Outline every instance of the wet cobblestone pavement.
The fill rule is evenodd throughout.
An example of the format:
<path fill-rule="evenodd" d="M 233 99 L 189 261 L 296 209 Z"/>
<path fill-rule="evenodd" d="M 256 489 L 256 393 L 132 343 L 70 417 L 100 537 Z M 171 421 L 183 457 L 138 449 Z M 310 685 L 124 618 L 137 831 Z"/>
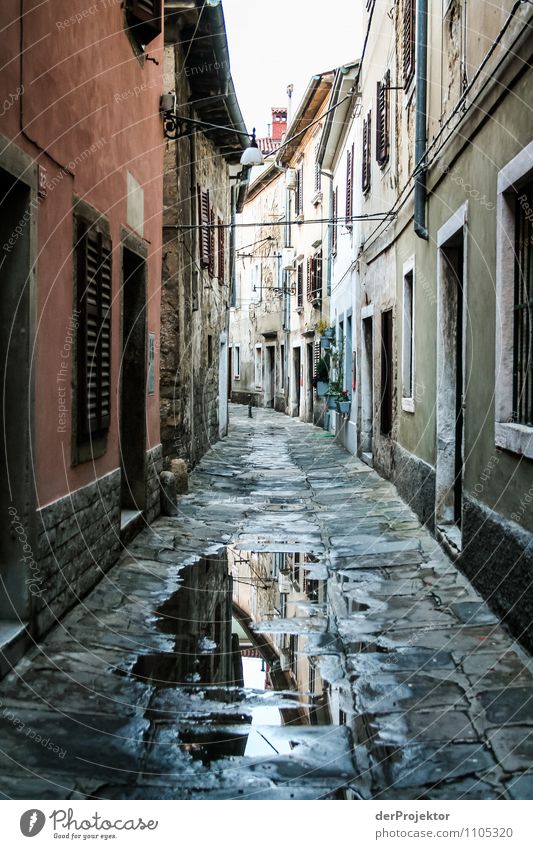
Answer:
<path fill-rule="evenodd" d="M 191 476 L 189 494 L 179 498 L 179 516 L 160 519 L 137 536 L 103 580 L 0 685 L 0 792 L 8 798 L 301 799 L 327 798 L 438 799 L 533 799 L 533 681 L 530 661 L 386 481 L 315 428 L 270 411 L 254 410 L 254 419 L 247 419 L 245 408 L 231 407 L 230 436 L 213 448 Z M 227 576 L 226 548 L 230 543 L 236 551 L 301 551 L 313 555 L 315 575 L 327 581 L 327 603 L 302 605 L 295 616 L 255 623 L 257 633 L 298 633 L 300 651 L 314 658 L 339 710 L 329 725 L 287 724 L 277 727 L 271 756 L 242 755 L 254 711 L 267 703 L 289 714 L 295 705 L 295 694 L 204 684 L 201 674 L 168 673 L 168 662 L 179 653 L 179 608 L 192 581 L 198 592 Z"/>

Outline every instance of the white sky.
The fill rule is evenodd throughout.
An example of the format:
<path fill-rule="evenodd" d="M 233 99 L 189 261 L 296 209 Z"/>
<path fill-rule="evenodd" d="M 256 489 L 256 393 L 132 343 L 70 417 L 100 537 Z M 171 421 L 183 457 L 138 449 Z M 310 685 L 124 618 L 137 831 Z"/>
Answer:
<path fill-rule="evenodd" d="M 283 106 L 287 104 L 287 86 L 294 83 L 293 114 L 313 74 L 333 69 L 357 58 L 362 42 L 361 23 L 363 7 L 363 0 L 223 0 L 230 54 L 231 69 L 237 95 L 249 131 L 256 125 L 259 138 L 266 135 L 271 106 Z"/>

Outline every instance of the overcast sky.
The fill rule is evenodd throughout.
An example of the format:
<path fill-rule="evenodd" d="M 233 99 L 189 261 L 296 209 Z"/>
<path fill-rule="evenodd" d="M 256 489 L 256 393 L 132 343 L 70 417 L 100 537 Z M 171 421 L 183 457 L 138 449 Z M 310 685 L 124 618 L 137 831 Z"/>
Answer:
<path fill-rule="evenodd" d="M 259 138 L 266 135 L 271 106 L 284 106 L 287 102 L 287 85 L 294 84 L 293 106 L 297 106 L 312 75 L 332 69 L 357 58 L 361 43 L 361 18 L 363 6 L 361 0 L 223 0 L 233 77 L 238 98 L 248 129 L 256 126 Z"/>

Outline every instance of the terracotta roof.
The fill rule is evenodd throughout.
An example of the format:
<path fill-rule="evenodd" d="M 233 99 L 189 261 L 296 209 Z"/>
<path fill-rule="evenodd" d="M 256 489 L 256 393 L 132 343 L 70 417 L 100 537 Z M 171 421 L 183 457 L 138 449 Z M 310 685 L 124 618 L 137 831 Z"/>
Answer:
<path fill-rule="evenodd" d="M 281 144 L 281 140 L 275 140 L 268 137 L 257 139 L 257 143 L 259 148 L 263 154 L 273 153 L 273 152 L 277 151 Z"/>

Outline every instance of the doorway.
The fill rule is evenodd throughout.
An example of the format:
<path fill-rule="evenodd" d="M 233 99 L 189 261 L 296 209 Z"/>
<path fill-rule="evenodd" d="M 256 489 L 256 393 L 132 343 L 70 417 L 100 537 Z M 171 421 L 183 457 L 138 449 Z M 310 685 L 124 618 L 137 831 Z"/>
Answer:
<path fill-rule="evenodd" d="M 307 361 L 306 397 L 306 421 L 313 422 L 313 399 L 314 389 L 313 385 L 314 369 L 314 343 L 306 343 Z"/>
<path fill-rule="evenodd" d="M 465 267 L 465 246 L 464 225 L 461 221 L 460 227 L 450 234 L 448 228 L 442 228 L 446 237 L 439 240 L 438 265 L 438 327 L 437 350 L 437 452 L 436 475 L 436 525 L 439 532 L 456 550 L 460 551 L 462 519 L 464 425 L 464 369 Z"/>
<path fill-rule="evenodd" d="M 301 390 L 301 351 L 300 347 L 295 347 L 293 350 L 293 365 L 294 387 L 294 404 L 293 415 L 299 418 L 300 412 Z"/>
<path fill-rule="evenodd" d="M 382 313 L 381 320 L 381 388 L 380 411 L 380 430 L 382 435 L 386 436 L 390 436 L 392 432 L 393 416 L 393 316 L 392 309 L 388 309 Z"/>
<path fill-rule="evenodd" d="M 232 389 L 233 367 L 233 347 L 228 347 L 228 367 L 227 396 L 228 400 L 231 400 Z"/>
<path fill-rule="evenodd" d="M 23 622 L 29 619 L 29 588 L 35 582 L 36 590 L 42 590 L 38 577 L 40 573 L 32 574 L 33 555 L 34 547 L 34 512 L 30 470 L 31 444 L 30 426 L 33 400 L 30 362 L 32 341 L 30 337 L 32 302 L 32 260 L 34 219 L 32 212 L 30 187 L 0 168 L 0 244 L 5 245 L 0 261 L 0 283 L 3 307 L 0 312 L 0 360 L 2 372 L 2 448 L 0 462 L 0 601 L 0 645 L 4 650 L 23 630 Z"/>
<path fill-rule="evenodd" d="M 120 433 L 122 525 L 130 519 L 132 512 L 136 514 L 145 508 L 146 502 L 145 470 L 146 458 L 146 264 L 144 259 L 124 246 L 123 251 L 122 320 L 122 347 L 120 367 Z"/>
<path fill-rule="evenodd" d="M 266 366 L 267 370 L 265 406 L 274 409 L 275 403 L 275 346 L 268 346 L 266 350 L 267 352 L 267 359 Z"/>
<path fill-rule="evenodd" d="M 361 443 L 362 459 L 370 463 L 372 462 L 373 442 L 373 408 L 374 404 L 373 391 L 374 380 L 373 361 L 373 319 L 371 315 L 362 320 L 362 351 L 361 374 Z"/>

